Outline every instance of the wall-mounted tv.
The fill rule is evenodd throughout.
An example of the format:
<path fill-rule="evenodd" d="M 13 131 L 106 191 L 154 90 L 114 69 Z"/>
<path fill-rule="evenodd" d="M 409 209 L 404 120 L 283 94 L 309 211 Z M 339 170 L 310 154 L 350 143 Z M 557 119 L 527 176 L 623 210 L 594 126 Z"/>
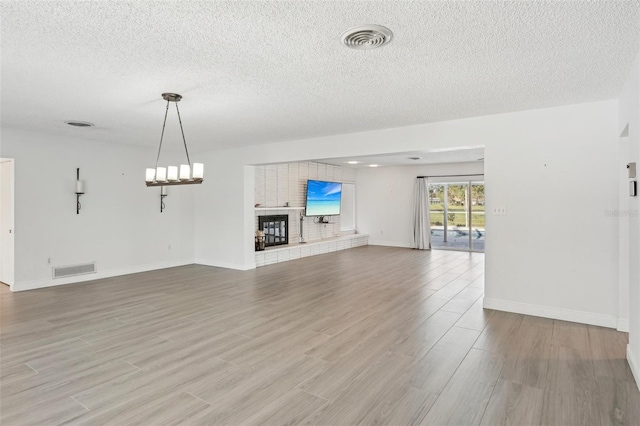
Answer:
<path fill-rule="evenodd" d="M 321 216 L 340 215 L 342 183 L 316 180 L 308 180 L 307 184 L 306 203 L 305 216 Z"/>

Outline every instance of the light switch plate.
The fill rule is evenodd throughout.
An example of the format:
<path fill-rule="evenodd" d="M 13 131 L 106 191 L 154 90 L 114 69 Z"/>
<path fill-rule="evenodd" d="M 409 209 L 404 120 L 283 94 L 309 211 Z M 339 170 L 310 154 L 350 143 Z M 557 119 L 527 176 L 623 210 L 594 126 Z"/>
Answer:
<path fill-rule="evenodd" d="M 634 162 L 630 163 L 629 162 L 627 166 L 628 172 L 628 177 L 632 179 L 636 178 L 636 163 Z"/>
<path fill-rule="evenodd" d="M 502 206 L 498 207 L 494 207 L 492 211 L 493 211 L 493 215 L 499 215 L 504 216 L 507 214 L 506 211 L 506 207 Z"/>

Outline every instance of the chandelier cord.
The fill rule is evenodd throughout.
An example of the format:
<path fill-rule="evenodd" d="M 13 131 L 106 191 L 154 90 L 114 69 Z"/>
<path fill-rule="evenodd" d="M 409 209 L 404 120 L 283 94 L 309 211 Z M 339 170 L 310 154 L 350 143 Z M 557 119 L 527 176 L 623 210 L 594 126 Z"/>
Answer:
<path fill-rule="evenodd" d="M 161 152 L 162 143 L 166 125 L 167 116 L 168 114 L 169 102 L 167 99 L 167 104 L 165 114 L 162 131 L 161 136 L 158 153 L 157 155 L 156 166 L 156 171 L 157 169 L 159 160 Z"/>
<path fill-rule="evenodd" d="M 191 168 L 191 164 L 190 160 L 187 146 L 182 124 L 178 106 L 177 102 L 175 103 L 179 122 L 184 144 L 185 150 L 186 155 L 189 166 L 190 170 Z"/>

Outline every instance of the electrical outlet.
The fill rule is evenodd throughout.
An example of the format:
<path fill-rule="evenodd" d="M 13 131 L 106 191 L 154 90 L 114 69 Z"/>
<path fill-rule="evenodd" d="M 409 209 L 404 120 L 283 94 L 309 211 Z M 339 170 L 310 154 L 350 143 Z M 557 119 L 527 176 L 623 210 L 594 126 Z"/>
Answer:
<path fill-rule="evenodd" d="M 48 265 L 51 265 L 51 259 L 52 258 L 48 257 L 47 262 Z"/>

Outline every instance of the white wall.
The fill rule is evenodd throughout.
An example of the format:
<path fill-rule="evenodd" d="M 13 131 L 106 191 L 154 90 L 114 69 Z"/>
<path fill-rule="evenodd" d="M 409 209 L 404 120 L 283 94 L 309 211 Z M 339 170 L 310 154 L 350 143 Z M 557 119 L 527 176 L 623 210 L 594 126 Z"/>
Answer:
<path fill-rule="evenodd" d="M 629 209 L 630 215 L 625 219 L 626 225 L 621 227 L 628 230 L 627 246 L 620 249 L 627 249 L 628 255 L 621 266 L 625 266 L 624 262 L 626 259 L 628 266 L 628 283 L 622 282 L 620 286 L 621 297 L 628 297 L 629 307 L 629 343 L 627 353 L 627 357 L 637 383 L 640 388 L 640 214 L 640 201 L 638 197 L 628 197 L 626 203 L 620 205 Z M 635 162 L 640 166 L 640 58 L 637 56 L 619 99 L 619 119 L 617 128 L 618 134 L 623 134 L 628 125 L 624 144 L 628 145 L 627 151 L 627 162 Z M 625 287 L 628 287 L 628 296 L 624 295 Z M 628 182 L 628 178 L 622 180 Z"/>
<path fill-rule="evenodd" d="M 217 151 L 200 155 L 205 166 L 205 179 L 195 200 L 195 249 L 196 263 L 206 265 L 244 270 L 255 267 L 254 226 L 254 197 L 255 175 L 253 166 L 244 166 L 244 163 L 233 157 L 226 151 Z"/>
<path fill-rule="evenodd" d="M 357 173 L 357 169 L 348 167 L 342 167 L 341 170 L 342 181 L 345 182 L 354 182 L 356 181 Z"/>
<path fill-rule="evenodd" d="M 197 186 L 170 188 L 164 213 L 159 212 L 159 188 L 147 188 L 144 183 L 144 168 L 155 159 L 156 151 L 149 149 L 77 139 L 65 138 L 2 128 L 2 156 L 15 159 L 15 291 L 87 280 L 116 275 L 190 263 L 194 261 L 194 195 L 198 190 Z M 96 260 L 98 273 L 67 279 L 52 279 L 51 267 L 77 264 Z M 76 215 L 75 179 L 77 166 L 80 168 L 80 178 L 85 181 L 86 194 L 81 197 L 82 211 Z M 51 258 L 51 266 L 46 262 Z M 80 129 L 87 132 L 92 129 Z"/>
<path fill-rule="evenodd" d="M 617 101 L 605 101 L 405 127 L 262 145 L 207 153 L 203 158 L 209 171 L 214 170 L 216 176 L 202 188 L 206 195 L 196 199 L 196 256 L 199 262 L 242 269 L 255 267 L 253 248 L 253 168 L 245 165 L 287 162 L 465 146 L 485 145 L 485 180 L 488 211 L 495 205 L 507 207 L 508 215 L 499 217 L 489 215 L 486 220 L 492 236 L 486 241 L 486 305 L 501 309 L 615 327 L 618 314 L 617 286 L 618 278 L 618 229 L 616 221 L 604 215 L 605 209 L 617 209 Z M 212 222 L 223 228 L 216 232 L 211 229 Z M 530 232 L 530 223 L 536 224 L 536 232 Z M 219 199 L 225 200 L 225 209 L 220 208 Z"/>
<path fill-rule="evenodd" d="M 417 176 L 438 175 L 484 174 L 483 162 L 471 163 L 428 165 L 419 165 L 392 167 L 362 168 L 357 170 L 357 220 L 359 232 L 369 235 L 369 244 L 403 247 L 413 247 L 413 219 L 414 185 Z"/>
<path fill-rule="evenodd" d="M 590 109 L 587 103 L 567 115 L 561 113 L 554 119 L 550 117 L 531 127 L 520 121 L 503 124 L 516 132 L 499 143 L 487 143 L 485 153 L 485 173 L 487 210 L 491 211 L 494 206 L 507 206 L 508 216 L 486 216 L 486 226 L 491 236 L 486 241 L 487 260 L 485 306 L 612 327 L 617 326 L 618 306 L 617 296 L 618 258 L 617 221 L 606 215 L 606 210 L 617 208 L 617 106 L 615 102 L 600 103 L 602 110 Z M 542 114 L 562 109 L 549 109 Z"/>

